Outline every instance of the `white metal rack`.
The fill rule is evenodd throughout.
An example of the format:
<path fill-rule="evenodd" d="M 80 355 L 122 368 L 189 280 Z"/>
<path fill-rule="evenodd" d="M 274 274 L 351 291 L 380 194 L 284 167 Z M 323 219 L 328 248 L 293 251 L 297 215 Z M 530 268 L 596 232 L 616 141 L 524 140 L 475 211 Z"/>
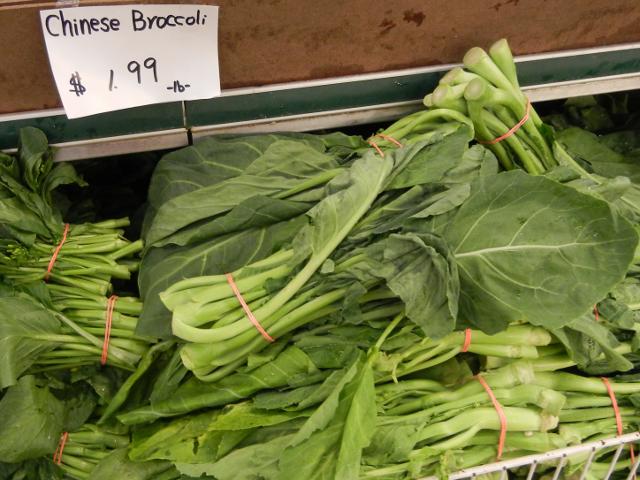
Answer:
<path fill-rule="evenodd" d="M 597 453 L 607 449 L 615 448 L 608 470 L 603 480 L 607 480 L 611 478 L 621 454 L 626 446 L 640 441 L 640 431 L 612 438 L 583 444 L 555 450 L 540 454 L 526 456 L 462 470 L 451 474 L 447 479 L 452 480 L 481 479 L 486 475 L 492 474 L 499 475 L 499 480 L 508 480 L 510 473 L 517 469 L 528 468 L 526 480 L 532 480 L 536 478 L 536 470 L 541 465 L 555 465 L 551 480 L 558 480 L 562 478 L 562 473 L 571 457 L 582 454 L 589 453 L 588 457 L 578 480 L 587 480 L 591 466 Z M 638 455 L 625 480 L 632 480 L 640 464 L 640 457 Z M 439 480 L 436 476 L 422 478 L 422 480 Z"/>

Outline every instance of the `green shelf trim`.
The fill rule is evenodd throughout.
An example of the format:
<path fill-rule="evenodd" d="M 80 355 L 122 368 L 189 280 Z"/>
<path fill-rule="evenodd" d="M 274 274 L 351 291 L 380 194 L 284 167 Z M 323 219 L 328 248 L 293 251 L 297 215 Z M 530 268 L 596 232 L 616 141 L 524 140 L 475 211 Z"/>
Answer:
<path fill-rule="evenodd" d="M 446 70 L 425 72 L 384 78 L 377 78 L 332 84 L 268 91 L 243 95 L 233 95 L 204 100 L 186 102 L 187 123 L 189 127 L 223 124 L 281 117 L 310 113 L 420 100 L 429 92 L 433 90 Z M 531 58 L 518 62 L 518 72 L 522 87 L 575 80 L 592 79 L 607 76 L 640 72 L 640 48 L 589 53 L 569 56 Z"/>
<path fill-rule="evenodd" d="M 44 131 L 51 143 L 58 143 L 85 140 L 182 128 L 184 124 L 182 102 L 151 105 L 95 115 L 76 119 L 69 119 L 64 115 L 60 115 L 5 121 L 0 121 L 0 149 L 14 148 L 17 144 L 18 134 L 19 129 L 25 126 L 34 126 Z"/>
<path fill-rule="evenodd" d="M 179 102 L 146 106 L 70 120 L 63 115 L 5 121 L 0 118 L 0 148 L 15 148 L 19 128 L 26 125 L 36 126 L 44 130 L 52 143 L 59 143 L 193 127 L 218 125 L 291 116 L 421 100 L 425 94 L 433 89 L 447 68 L 399 72 L 393 77 L 388 72 L 379 75 L 371 74 L 331 83 L 331 80 L 281 86 L 258 88 L 252 92 L 248 89 L 228 92 L 223 97 L 185 102 L 186 119 L 183 115 L 183 104 Z M 640 73 L 640 44 L 622 48 L 616 47 L 528 56 L 518 60 L 518 71 L 522 86 L 535 86 L 563 82 L 595 79 L 617 75 Z"/>

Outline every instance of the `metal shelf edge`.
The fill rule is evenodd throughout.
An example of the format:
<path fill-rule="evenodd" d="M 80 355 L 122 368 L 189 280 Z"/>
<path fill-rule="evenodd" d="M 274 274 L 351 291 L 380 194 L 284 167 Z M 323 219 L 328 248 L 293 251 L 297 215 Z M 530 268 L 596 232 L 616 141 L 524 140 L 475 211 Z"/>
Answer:
<path fill-rule="evenodd" d="M 170 149 L 183 147 L 189 145 L 188 130 L 181 128 L 171 130 L 118 136 L 53 144 L 55 151 L 54 161 L 67 161 L 87 159 L 149 151 Z"/>

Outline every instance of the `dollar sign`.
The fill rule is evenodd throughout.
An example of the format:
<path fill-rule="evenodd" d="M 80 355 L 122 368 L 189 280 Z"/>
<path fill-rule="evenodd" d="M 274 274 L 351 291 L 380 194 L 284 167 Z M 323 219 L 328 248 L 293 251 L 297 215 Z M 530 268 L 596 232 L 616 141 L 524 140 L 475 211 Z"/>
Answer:
<path fill-rule="evenodd" d="M 86 92 L 86 88 L 81 84 L 81 79 L 77 71 L 71 75 L 71 78 L 69 82 L 73 87 L 74 88 L 68 91 L 75 93 L 77 97 L 82 95 Z"/>

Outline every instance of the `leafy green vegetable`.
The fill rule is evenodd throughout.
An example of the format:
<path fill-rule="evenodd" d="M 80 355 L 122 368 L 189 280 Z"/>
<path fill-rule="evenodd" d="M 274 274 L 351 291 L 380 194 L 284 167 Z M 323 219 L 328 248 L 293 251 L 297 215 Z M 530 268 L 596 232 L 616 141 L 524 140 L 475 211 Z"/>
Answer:
<path fill-rule="evenodd" d="M 47 387 L 38 387 L 34 376 L 24 376 L 19 379 L 17 384 L 7 389 L 5 394 L 0 401 L 0 429 L 4 438 L 0 444 L 0 462 L 11 463 L 16 463 L 46 455 L 51 455 L 56 448 L 63 428 L 64 410 L 63 404 L 53 396 Z"/>
<path fill-rule="evenodd" d="M 312 375 L 317 372 L 317 368 L 306 354 L 296 347 L 290 346 L 280 353 L 274 360 L 245 373 L 241 371 L 228 376 L 216 383 L 209 384 L 198 382 L 193 380 L 185 383 L 169 398 L 152 405 L 118 415 L 118 419 L 125 424 L 135 424 L 149 422 L 162 417 L 174 416 L 202 408 L 220 406 L 228 403 L 246 398 L 261 390 L 269 388 L 276 388 L 288 385 L 297 376 L 313 380 Z"/>
<path fill-rule="evenodd" d="M 533 177 L 517 171 L 479 179 L 472 186 L 471 197 L 461 207 L 444 234 L 452 247 L 461 276 L 461 313 L 466 320 L 488 332 L 498 332 L 511 321 L 524 320 L 553 329 L 562 326 L 590 310 L 617 283 L 622 280 L 631 263 L 638 240 L 636 232 L 629 223 L 615 215 L 608 204 L 542 177 Z"/>
<path fill-rule="evenodd" d="M 0 389 L 15 384 L 22 373 L 30 367 L 43 352 L 49 351 L 56 347 L 55 337 L 60 334 L 60 323 L 53 313 L 28 296 L 0 296 Z"/>
<path fill-rule="evenodd" d="M 133 480 L 155 480 L 163 478 L 170 479 L 179 478 L 179 475 L 172 475 L 175 470 L 171 463 L 163 461 L 150 461 L 142 463 L 130 462 L 127 457 L 127 448 L 122 448 L 115 450 L 97 464 L 91 473 L 91 478 L 98 480 L 110 480 L 114 478 L 125 478 Z"/>
<path fill-rule="evenodd" d="M 306 223 L 305 219 L 301 218 L 264 227 L 250 229 L 222 236 L 214 242 L 206 241 L 183 247 L 170 246 L 152 250 L 143 257 L 139 279 L 140 291 L 145 304 L 136 332 L 141 335 L 166 338 L 170 336 L 170 313 L 159 299 L 159 293 L 183 278 L 188 278 L 200 275 L 233 271 L 241 266 L 268 256 L 277 250 L 284 242 L 288 242 Z"/>
<path fill-rule="evenodd" d="M 640 179 L 640 166 L 635 158 L 626 156 L 610 148 L 593 133 L 575 127 L 571 127 L 564 130 L 557 135 L 557 141 L 563 145 L 570 155 L 580 162 L 584 162 L 586 167 L 595 174 L 610 178 L 614 178 L 620 176 L 628 177 L 632 182 L 637 183 Z"/>

